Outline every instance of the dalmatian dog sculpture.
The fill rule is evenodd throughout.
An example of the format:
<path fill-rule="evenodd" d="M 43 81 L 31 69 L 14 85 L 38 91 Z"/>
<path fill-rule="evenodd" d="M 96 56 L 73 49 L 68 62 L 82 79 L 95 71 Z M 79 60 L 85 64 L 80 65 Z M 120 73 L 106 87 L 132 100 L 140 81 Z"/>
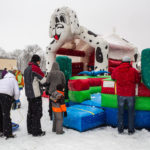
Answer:
<path fill-rule="evenodd" d="M 56 54 L 56 52 L 65 42 L 73 40 L 74 38 L 78 38 L 86 42 L 91 46 L 95 48 L 95 67 L 97 71 L 99 70 L 103 70 L 107 71 L 108 69 L 108 55 L 109 47 L 107 42 L 101 37 L 88 30 L 84 27 L 79 25 L 79 22 L 76 14 L 74 11 L 67 7 L 63 7 L 55 10 L 51 17 L 49 30 L 49 34 L 50 38 L 53 38 L 53 40 L 49 45 L 47 48 L 46 53 L 46 72 L 49 72 L 51 68 L 52 64 L 55 60 Z"/>

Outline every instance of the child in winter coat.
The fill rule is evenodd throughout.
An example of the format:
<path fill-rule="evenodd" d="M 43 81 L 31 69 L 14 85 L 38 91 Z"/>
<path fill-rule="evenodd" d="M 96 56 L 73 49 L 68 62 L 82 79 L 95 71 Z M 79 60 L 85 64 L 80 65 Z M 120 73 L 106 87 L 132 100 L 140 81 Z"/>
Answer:
<path fill-rule="evenodd" d="M 67 115 L 66 107 L 65 103 L 64 92 L 64 87 L 60 84 L 55 88 L 58 89 L 51 94 L 50 99 L 52 102 L 52 108 L 54 115 L 53 123 L 53 127 L 52 131 L 55 132 L 57 133 L 55 134 L 62 134 L 64 133 L 63 128 L 63 111 L 64 113 L 64 117 L 68 116 Z"/>
<path fill-rule="evenodd" d="M 24 82 L 23 75 L 22 75 L 20 70 L 18 70 L 15 68 L 13 72 L 16 77 L 17 82 L 18 82 L 20 92 L 22 90 L 24 86 Z M 21 107 L 21 103 L 19 98 L 16 102 L 17 102 L 16 105 L 16 109 L 20 108 Z"/>

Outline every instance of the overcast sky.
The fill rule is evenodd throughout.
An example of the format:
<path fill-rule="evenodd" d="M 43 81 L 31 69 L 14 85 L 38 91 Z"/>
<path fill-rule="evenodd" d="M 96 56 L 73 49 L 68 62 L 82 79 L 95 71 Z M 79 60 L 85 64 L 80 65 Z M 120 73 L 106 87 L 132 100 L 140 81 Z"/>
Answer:
<path fill-rule="evenodd" d="M 49 34 L 48 30 L 49 26 L 50 17 L 54 10 L 59 7 L 67 6 L 76 11 L 79 21 L 80 25 L 84 26 L 94 32 L 98 34 L 107 35 L 112 33 L 114 26 L 116 29 L 116 33 L 120 35 L 137 46 L 140 51 L 145 48 L 150 47 L 150 0 L 0 0 L 0 46 L 7 51 L 11 51 L 15 49 L 22 49 L 26 46 L 32 44 L 38 44 L 44 51 L 50 40 L 48 34 Z"/>

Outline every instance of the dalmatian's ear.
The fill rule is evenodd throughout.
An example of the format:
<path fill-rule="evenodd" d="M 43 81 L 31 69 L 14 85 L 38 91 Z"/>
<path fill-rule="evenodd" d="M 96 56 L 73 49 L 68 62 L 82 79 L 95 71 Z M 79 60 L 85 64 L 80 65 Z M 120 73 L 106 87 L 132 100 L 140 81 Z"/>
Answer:
<path fill-rule="evenodd" d="M 52 38 L 54 37 L 52 36 L 54 36 L 52 32 L 53 30 L 54 27 L 55 29 L 55 15 L 53 13 L 50 20 L 49 33 L 49 37 Z"/>
<path fill-rule="evenodd" d="M 68 11 L 70 20 L 71 32 L 74 34 L 80 34 L 81 33 L 81 29 L 79 23 L 76 13 L 72 10 L 68 8 L 67 7 Z"/>

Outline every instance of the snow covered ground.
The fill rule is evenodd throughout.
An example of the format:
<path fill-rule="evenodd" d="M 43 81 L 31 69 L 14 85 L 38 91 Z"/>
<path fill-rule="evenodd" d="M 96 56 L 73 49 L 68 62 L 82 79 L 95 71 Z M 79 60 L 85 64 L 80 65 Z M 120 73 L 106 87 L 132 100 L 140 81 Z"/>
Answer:
<path fill-rule="evenodd" d="M 126 131 L 124 135 L 119 135 L 116 128 L 106 127 L 98 128 L 88 131 L 81 133 L 77 131 L 70 129 L 68 129 L 64 128 L 65 134 L 63 135 L 56 135 L 55 133 L 51 132 L 52 128 L 52 123 L 49 119 L 48 112 L 48 101 L 47 99 L 43 99 L 43 116 L 41 120 L 42 125 L 42 129 L 46 131 L 46 135 L 42 137 L 31 137 L 33 136 L 27 134 L 26 129 L 26 122 L 27 106 L 27 101 L 23 91 L 21 95 L 22 108 L 19 110 L 11 111 L 12 121 L 20 124 L 20 128 L 14 133 L 18 136 L 14 139 L 5 140 L 4 138 L 0 138 L 0 150 L 61 150 L 99 150 L 149 150 L 150 148 L 150 133 L 146 130 L 137 131 L 134 135 L 129 136 Z"/>

